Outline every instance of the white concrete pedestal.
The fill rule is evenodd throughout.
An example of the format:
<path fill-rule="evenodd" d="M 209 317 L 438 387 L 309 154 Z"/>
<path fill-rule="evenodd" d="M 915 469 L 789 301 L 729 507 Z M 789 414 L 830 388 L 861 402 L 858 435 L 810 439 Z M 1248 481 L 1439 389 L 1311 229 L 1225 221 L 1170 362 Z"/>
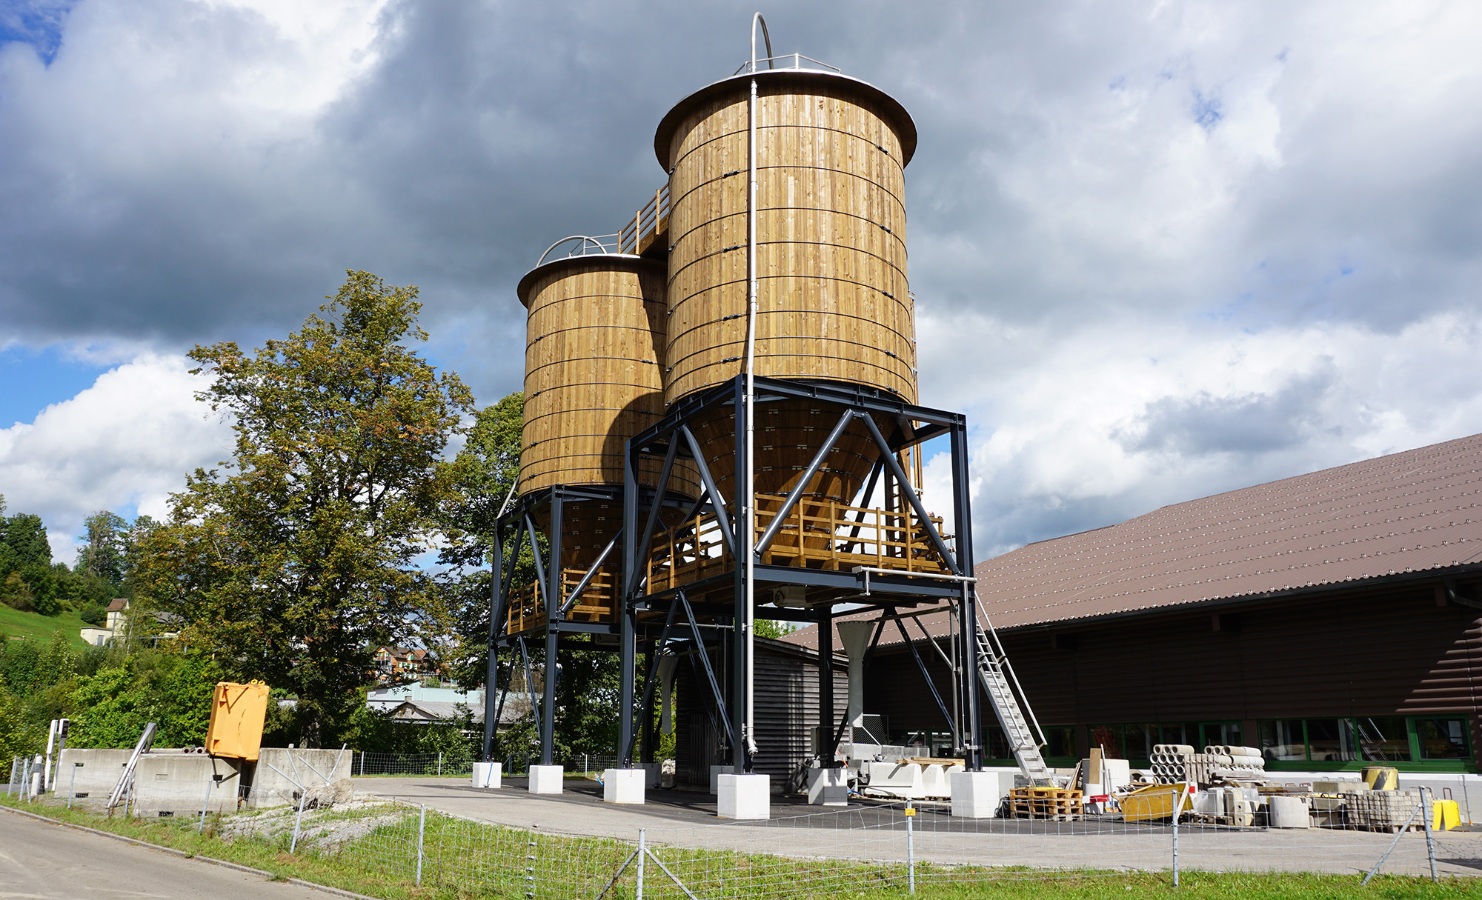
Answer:
<path fill-rule="evenodd" d="M 710 768 L 710 792 L 713 796 L 718 794 L 718 779 L 721 774 L 734 774 L 735 767 L 730 765 L 712 765 Z"/>
<path fill-rule="evenodd" d="M 717 812 L 718 817 L 738 820 L 765 819 L 770 818 L 770 776 L 760 774 L 740 775 L 726 773 L 718 775 Z"/>
<path fill-rule="evenodd" d="M 645 769 L 606 769 L 603 773 L 603 798 L 605 802 L 623 804 L 643 804 L 645 800 L 645 785 L 647 773 Z"/>
<path fill-rule="evenodd" d="M 1000 772 L 974 772 L 963 771 L 951 773 L 949 780 L 952 816 L 966 818 L 994 818 L 1002 800 L 1007 794 L 1008 789 L 1003 786 L 1004 778 Z"/>
<path fill-rule="evenodd" d="M 564 776 L 563 767 L 559 765 L 532 765 L 529 770 L 529 792 L 535 794 L 562 794 Z"/>
<path fill-rule="evenodd" d="M 502 785 L 502 762 L 474 762 L 472 776 L 472 787 L 479 788 L 499 789 Z"/>
<path fill-rule="evenodd" d="M 847 768 L 811 768 L 808 774 L 807 791 L 809 805 L 848 806 Z"/>

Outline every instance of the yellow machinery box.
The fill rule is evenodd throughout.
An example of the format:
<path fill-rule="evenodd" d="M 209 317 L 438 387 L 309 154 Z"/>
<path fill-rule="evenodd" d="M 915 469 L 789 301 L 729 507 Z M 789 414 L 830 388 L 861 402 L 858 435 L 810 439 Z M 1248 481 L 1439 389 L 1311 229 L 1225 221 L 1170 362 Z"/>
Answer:
<path fill-rule="evenodd" d="M 244 684 L 221 682 L 216 685 L 205 744 L 206 751 L 213 756 L 254 761 L 258 760 L 269 694 L 268 686 L 259 682 Z"/>

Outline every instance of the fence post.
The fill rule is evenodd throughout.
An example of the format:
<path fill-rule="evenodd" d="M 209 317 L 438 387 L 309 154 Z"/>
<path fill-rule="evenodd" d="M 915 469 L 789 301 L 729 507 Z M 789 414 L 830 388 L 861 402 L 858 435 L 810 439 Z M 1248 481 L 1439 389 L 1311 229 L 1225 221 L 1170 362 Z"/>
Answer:
<path fill-rule="evenodd" d="M 202 834 L 207 814 L 212 789 L 214 786 L 214 779 L 208 776 L 207 788 L 198 826 L 198 834 Z"/>
<path fill-rule="evenodd" d="M 639 834 L 637 861 L 637 877 L 636 900 L 643 900 L 644 894 L 644 889 L 646 846 L 646 829 L 640 829 Z"/>
<path fill-rule="evenodd" d="M 1184 795 L 1181 794 L 1175 802 L 1175 806 L 1172 818 L 1172 883 L 1174 888 L 1179 887 L 1179 858 L 1178 851 L 1179 821 Z"/>
<path fill-rule="evenodd" d="M 905 810 L 906 824 L 909 893 L 913 896 L 916 892 L 916 869 L 914 849 L 914 832 L 913 825 L 916 811 L 909 801 Z"/>
<path fill-rule="evenodd" d="M 295 820 L 294 830 L 291 842 L 290 851 L 292 855 L 296 850 L 296 845 L 300 835 L 300 828 L 304 807 L 306 803 L 308 790 L 307 787 L 300 787 L 301 797 Z"/>
<path fill-rule="evenodd" d="M 365 751 L 360 751 L 359 770 L 359 775 L 363 777 L 365 774 Z"/>
<path fill-rule="evenodd" d="M 438 751 L 437 766 L 437 776 L 441 776 L 443 760 L 443 753 Z"/>
<path fill-rule="evenodd" d="M 72 770 L 69 783 L 69 793 L 66 808 L 71 809 L 75 795 L 75 784 L 76 770 L 84 765 L 83 764 L 74 762 L 72 765 Z"/>
<path fill-rule="evenodd" d="M 1429 864 L 1432 882 L 1438 882 L 1438 877 L 1434 840 L 1432 831 L 1435 806 L 1433 793 L 1429 787 L 1421 787 L 1420 792 L 1420 812 L 1423 822 Z"/>
<path fill-rule="evenodd" d="M 17 769 L 20 761 L 19 757 L 13 757 L 11 770 L 7 784 L 7 794 L 13 793 L 13 787 L 16 783 Z"/>
<path fill-rule="evenodd" d="M 424 854 L 426 814 L 426 808 L 425 804 L 420 807 L 418 840 L 417 845 L 417 859 L 415 884 L 420 886 L 422 882 Z"/>

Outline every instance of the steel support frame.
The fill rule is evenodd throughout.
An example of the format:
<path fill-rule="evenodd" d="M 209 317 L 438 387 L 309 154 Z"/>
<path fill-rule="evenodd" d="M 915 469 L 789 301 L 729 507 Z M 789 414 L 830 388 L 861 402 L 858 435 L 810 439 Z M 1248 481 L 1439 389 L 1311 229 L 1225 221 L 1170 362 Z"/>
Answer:
<path fill-rule="evenodd" d="M 792 381 L 755 377 L 753 402 L 760 404 L 787 399 L 808 399 L 839 406 L 842 416 L 809 465 L 814 470 L 852 418 L 861 419 L 882 451 L 880 462 L 869 477 L 872 487 L 880 479 L 901 489 L 949 570 L 959 578 L 973 571 L 966 418 L 961 414 L 908 404 L 897 397 L 858 385 Z M 709 473 L 689 425 L 701 415 L 719 407 L 730 407 L 736 433 L 736 480 L 750 463 L 740 416 L 745 398 L 743 375 L 675 403 L 664 418 L 629 440 L 625 468 L 622 615 L 622 715 L 620 746 L 629 753 L 635 736 L 636 701 L 637 615 L 674 600 L 677 590 L 649 594 L 643 578 L 658 510 L 650 505 L 643 529 L 638 525 L 643 506 L 637 495 L 639 460 L 664 455 L 664 471 L 651 503 L 664 495 L 674 460 L 688 457 L 698 468 L 705 493 L 696 507 L 711 506 L 721 527 L 723 542 L 735 561 L 744 537 L 758 583 L 826 587 L 846 591 L 860 579 L 851 573 L 760 565 L 760 551 L 776 531 L 773 527 L 761 543 L 739 534 L 741 503 L 721 495 Z M 956 598 L 963 665 L 955 686 L 962 712 L 960 749 L 970 770 L 981 768 L 981 709 L 976 677 L 976 647 L 972 637 L 976 614 L 976 593 L 960 582 L 948 585 L 902 574 L 871 576 L 869 602 L 886 611 L 897 604 Z M 956 545 L 955 554 L 943 541 L 894 454 L 940 436 L 949 436 Z M 729 700 L 733 763 L 738 772 L 751 771 L 752 761 L 742 738 L 755 724 L 747 720 L 744 665 L 747 637 L 742 627 L 733 627 Z M 810 617 L 830 631 L 829 640 L 820 642 L 820 695 L 824 724 L 832 724 L 832 604 L 823 604 Z M 746 622 L 744 566 L 737 564 L 731 579 L 733 603 L 713 608 L 713 615 L 738 623 Z M 894 418 L 903 427 L 892 435 L 883 434 L 874 419 L 878 415 Z"/>

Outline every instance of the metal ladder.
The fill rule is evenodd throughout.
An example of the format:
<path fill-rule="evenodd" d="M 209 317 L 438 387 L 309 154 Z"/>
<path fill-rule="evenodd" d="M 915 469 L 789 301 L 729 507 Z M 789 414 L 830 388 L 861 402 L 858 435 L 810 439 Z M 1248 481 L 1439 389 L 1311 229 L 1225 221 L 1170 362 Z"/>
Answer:
<path fill-rule="evenodd" d="M 1041 752 L 1045 742 L 1043 734 L 1026 701 L 1021 704 L 1022 691 L 992 627 L 980 615 L 980 619 L 974 622 L 979 679 L 992 705 L 1021 771 L 1032 785 L 1051 785 L 1051 773 Z"/>

